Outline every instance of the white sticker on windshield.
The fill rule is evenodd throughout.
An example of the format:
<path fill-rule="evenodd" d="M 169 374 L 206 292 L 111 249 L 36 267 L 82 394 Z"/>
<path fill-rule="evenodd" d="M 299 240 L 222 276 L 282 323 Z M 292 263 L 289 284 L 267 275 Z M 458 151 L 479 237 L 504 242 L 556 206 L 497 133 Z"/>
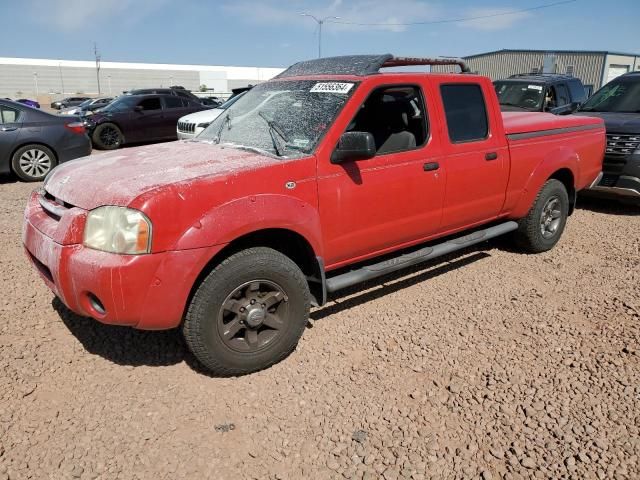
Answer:
<path fill-rule="evenodd" d="M 353 86 L 353 83 L 333 82 L 328 83 L 316 83 L 309 92 L 314 93 L 333 93 L 344 94 L 348 93 Z"/>
<path fill-rule="evenodd" d="M 542 91 L 543 87 L 538 85 L 528 85 L 528 89 L 536 90 L 541 91 Z"/>

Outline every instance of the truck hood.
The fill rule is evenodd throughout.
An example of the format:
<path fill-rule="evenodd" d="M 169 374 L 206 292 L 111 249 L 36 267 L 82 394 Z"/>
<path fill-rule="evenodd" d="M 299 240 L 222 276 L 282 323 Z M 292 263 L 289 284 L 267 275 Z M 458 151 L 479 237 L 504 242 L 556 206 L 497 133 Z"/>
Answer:
<path fill-rule="evenodd" d="M 95 155 L 64 163 L 54 169 L 45 182 L 44 189 L 56 198 L 75 206 L 88 210 L 104 205 L 128 206 L 137 196 L 155 189 L 204 177 L 219 177 L 259 168 L 272 164 L 282 163 L 287 160 L 235 148 L 198 141 L 180 141 L 119 150 Z"/>
<path fill-rule="evenodd" d="M 617 133 L 621 133 L 636 134 L 640 133 L 640 113 L 629 113 L 607 112 L 577 112 L 575 116 L 587 116 L 601 118 L 605 123 L 606 128 L 608 132 Z"/>

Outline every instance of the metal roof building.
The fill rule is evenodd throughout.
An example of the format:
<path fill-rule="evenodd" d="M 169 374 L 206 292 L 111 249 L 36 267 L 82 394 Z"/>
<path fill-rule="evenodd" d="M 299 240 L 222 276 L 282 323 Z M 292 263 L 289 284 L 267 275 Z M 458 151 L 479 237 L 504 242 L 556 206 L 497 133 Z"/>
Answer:
<path fill-rule="evenodd" d="M 580 78 L 585 85 L 595 90 L 614 78 L 624 73 L 640 70 L 640 54 L 625 53 L 604 51 L 542 50 L 516 50 L 504 49 L 495 51 L 464 57 L 473 72 L 488 76 L 493 80 L 502 79 L 514 74 L 525 73 L 558 73 L 567 74 Z M 451 67 L 433 67 L 432 71 L 446 72 L 451 71 Z"/>
<path fill-rule="evenodd" d="M 190 90 L 197 91 L 201 85 L 205 85 L 215 93 L 226 93 L 237 87 L 242 87 L 267 80 L 284 70 L 279 68 L 161 64 L 110 62 L 102 61 L 100 65 L 100 92 L 104 95 L 116 95 L 135 88 L 166 87 L 173 85 L 180 85 Z M 98 94 L 98 87 L 95 61 L 75 61 L 46 59 L 0 58 L 0 97 L 29 97 L 48 96 L 55 98 L 77 94 Z"/>

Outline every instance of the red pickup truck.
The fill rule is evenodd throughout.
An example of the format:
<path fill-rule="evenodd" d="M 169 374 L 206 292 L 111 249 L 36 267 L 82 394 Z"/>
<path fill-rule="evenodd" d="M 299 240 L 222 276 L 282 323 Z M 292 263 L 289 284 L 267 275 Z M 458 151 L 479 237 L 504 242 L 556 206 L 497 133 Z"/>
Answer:
<path fill-rule="evenodd" d="M 600 174 L 605 146 L 605 129 L 601 120 L 587 117 L 562 117 L 544 113 L 502 113 L 490 79 L 468 73 L 461 59 L 409 59 L 383 55 L 328 58 L 297 63 L 274 79 L 255 87 L 217 119 L 197 139 L 128 149 L 70 162 L 57 167 L 30 197 L 25 213 L 23 240 L 28 257 L 55 294 L 73 311 L 105 323 L 145 329 L 166 329 L 181 326 L 186 342 L 200 362 L 217 375 L 237 375 L 259 370 L 281 360 L 294 349 L 306 325 L 311 306 L 324 305 L 329 293 L 510 232 L 526 252 L 544 252 L 557 244 L 575 204 L 577 191 L 591 185 Z M 463 74 L 438 74 L 380 71 L 387 67 L 444 63 L 460 64 Z"/>

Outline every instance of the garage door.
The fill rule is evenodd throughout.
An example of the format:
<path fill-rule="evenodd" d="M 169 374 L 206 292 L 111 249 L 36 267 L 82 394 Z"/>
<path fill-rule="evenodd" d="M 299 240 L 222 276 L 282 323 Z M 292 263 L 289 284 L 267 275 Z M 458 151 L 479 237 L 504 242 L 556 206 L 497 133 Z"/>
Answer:
<path fill-rule="evenodd" d="M 607 82 L 608 82 L 629 71 L 629 66 L 625 65 L 617 65 L 611 64 L 609 67 L 607 78 Z"/>

